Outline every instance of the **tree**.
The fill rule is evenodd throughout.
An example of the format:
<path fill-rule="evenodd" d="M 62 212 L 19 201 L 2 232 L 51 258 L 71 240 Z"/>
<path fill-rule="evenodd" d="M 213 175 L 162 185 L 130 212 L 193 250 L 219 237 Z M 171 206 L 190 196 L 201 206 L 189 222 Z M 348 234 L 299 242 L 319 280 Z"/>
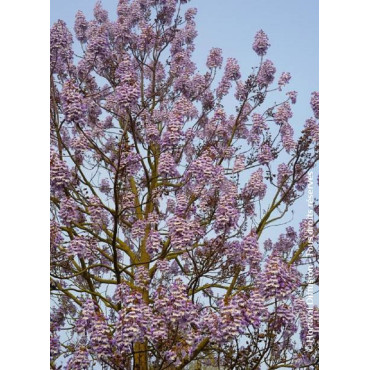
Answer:
<path fill-rule="evenodd" d="M 258 30 L 252 47 L 256 53 L 256 66 L 244 80 L 236 59 L 228 58 L 223 69 L 222 50 L 212 48 L 206 62 L 206 73 L 200 73 L 191 59 L 194 49 L 196 9 L 188 7 L 186 0 L 118 0 L 117 20 L 111 21 L 99 2 L 94 6 L 94 20 L 88 21 L 80 10 L 76 15 L 74 31 L 82 52 L 74 54 L 72 34 L 61 19 L 51 27 L 51 104 L 51 254 L 51 368 L 56 369 L 64 364 L 67 369 L 164 369 L 207 368 L 239 369 L 318 368 L 318 308 L 305 300 L 308 289 L 318 285 L 318 205 L 312 194 L 313 178 L 312 171 L 318 160 L 319 95 L 314 91 L 311 101 L 314 117 L 308 118 L 297 136 L 289 122 L 297 95 L 296 91 L 282 92 L 292 76 L 283 72 L 275 84 L 275 65 L 265 57 L 269 46 L 268 36 Z M 284 225 L 290 212 L 297 208 L 308 189 L 314 213 L 300 222 L 299 228 Z M 237 106 L 231 115 L 222 104 L 225 97 L 233 93 Z M 274 243 L 268 235 L 274 224 L 282 230 Z M 266 104 L 269 95 L 279 98 L 280 103 Z M 314 270 L 306 274 L 307 265 Z"/>

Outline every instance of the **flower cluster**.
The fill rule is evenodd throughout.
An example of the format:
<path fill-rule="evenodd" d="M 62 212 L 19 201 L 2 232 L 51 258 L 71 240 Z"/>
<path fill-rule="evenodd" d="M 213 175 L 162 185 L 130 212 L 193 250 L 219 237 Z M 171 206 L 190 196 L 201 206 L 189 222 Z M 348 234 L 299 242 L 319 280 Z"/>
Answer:
<path fill-rule="evenodd" d="M 104 9 L 102 8 L 101 1 L 97 1 L 95 5 L 93 10 L 94 16 L 97 21 L 101 23 L 106 23 L 104 22 L 108 21 L 108 12 Z"/>
<path fill-rule="evenodd" d="M 296 145 L 296 143 L 294 140 L 294 131 L 292 127 L 289 123 L 286 122 L 282 124 L 280 133 L 281 133 L 282 144 L 287 152 L 290 153 L 290 151 L 295 149 Z"/>
<path fill-rule="evenodd" d="M 196 235 L 197 227 L 196 223 L 190 221 L 178 216 L 175 216 L 169 219 L 167 223 L 169 228 L 169 232 L 171 237 L 171 243 L 174 250 L 183 250 L 190 246 Z"/>
<path fill-rule="evenodd" d="M 231 87 L 231 81 L 236 81 L 240 79 L 241 78 L 240 69 L 240 68 L 235 58 L 228 58 L 226 63 L 225 70 L 224 74 L 217 88 L 216 93 L 217 97 L 220 99 L 224 96 L 228 94 L 229 90 Z"/>
<path fill-rule="evenodd" d="M 238 210 L 236 206 L 236 200 L 238 193 L 236 186 L 230 182 L 227 187 L 227 191 L 223 192 L 220 197 L 217 209 L 215 215 L 215 231 L 232 229 L 236 227 L 239 218 L 239 214 Z"/>
<path fill-rule="evenodd" d="M 248 142 L 253 145 L 259 144 L 261 139 L 261 136 L 265 130 L 269 129 L 268 128 L 262 115 L 258 114 L 259 113 L 254 113 L 252 116 L 252 127 L 248 134 Z"/>
<path fill-rule="evenodd" d="M 245 169 L 245 155 L 237 155 L 235 159 L 233 169 L 233 173 L 236 173 L 241 171 Z"/>
<path fill-rule="evenodd" d="M 65 161 L 61 160 L 56 152 L 51 152 L 50 159 L 50 182 L 51 192 L 58 195 L 62 195 L 66 187 L 70 184 L 71 180 L 71 175 L 67 165 Z"/>
<path fill-rule="evenodd" d="M 139 96 L 139 85 L 138 85 L 135 71 L 134 66 L 130 59 L 128 55 L 124 55 L 123 61 L 119 65 L 116 71 L 116 75 L 119 80 L 119 84 L 116 88 L 115 92 L 114 101 L 116 105 L 116 110 L 120 111 L 125 108 L 132 106 L 137 100 Z"/>
<path fill-rule="evenodd" d="M 276 69 L 271 60 L 266 60 L 262 65 L 258 73 L 257 78 L 257 82 L 259 85 L 266 86 L 270 85 L 273 82 Z"/>
<path fill-rule="evenodd" d="M 86 33 L 88 26 L 88 24 L 84 15 L 82 11 L 79 10 L 76 14 L 75 18 L 75 22 L 74 29 L 77 40 L 78 40 L 83 43 L 87 42 L 87 37 Z"/>
<path fill-rule="evenodd" d="M 145 231 L 147 224 L 145 220 L 141 220 L 139 219 L 132 225 L 131 232 L 131 236 L 135 239 L 143 239 L 145 235 Z"/>
<path fill-rule="evenodd" d="M 133 343 L 143 341 L 145 337 L 146 329 L 149 325 L 151 318 L 151 313 L 148 306 L 143 301 L 140 293 L 131 290 L 127 285 L 123 284 L 122 286 L 118 286 L 115 295 L 115 299 L 123 304 L 122 308 L 119 312 L 116 325 L 116 330 L 114 334 L 114 340 L 120 351 L 129 352 Z"/>
<path fill-rule="evenodd" d="M 59 20 L 51 27 L 50 36 L 50 64 L 52 72 L 62 74 L 69 70 L 72 65 L 73 59 L 73 53 L 72 48 L 73 38 L 64 21 Z"/>
<path fill-rule="evenodd" d="M 195 179 L 195 181 L 202 183 L 208 182 L 214 178 L 217 174 L 217 170 L 213 163 L 213 161 L 207 154 L 203 154 L 202 156 L 197 159 L 193 161 L 188 171 L 188 175 Z"/>
<path fill-rule="evenodd" d="M 311 118 L 307 120 L 306 120 L 303 132 L 307 133 L 311 138 L 312 136 L 313 141 L 318 143 L 319 141 L 319 126 L 317 122 L 317 121 L 312 118 Z"/>
<path fill-rule="evenodd" d="M 263 172 L 262 168 L 261 168 L 256 171 L 252 173 L 250 178 L 244 190 L 245 195 L 249 197 L 250 198 L 254 198 L 256 197 L 260 199 L 263 199 L 266 193 L 267 187 L 267 186 L 263 181 Z"/>
<path fill-rule="evenodd" d="M 79 222 L 83 221 L 84 217 L 83 215 L 78 208 L 78 207 L 75 201 L 70 197 L 63 197 L 61 200 L 60 204 L 59 215 L 64 225 L 69 226 L 74 222 L 78 223 Z"/>
<path fill-rule="evenodd" d="M 313 92 L 311 95 L 311 106 L 314 113 L 315 118 L 318 119 L 319 119 L 319 93 L 317 92 Z"/>
<path fill-rule="evenodd" d="M 81 345 L 74 354 L 73 356 L 68 362 L 66 366 L 66 370 L 79 370 L 84 369 L 89 367 L 90 363 L 88 350 L 85 346 Z"/>
<path fill-rule="evenodd" d="M 68 249 L 68 255 L 73 256 L 77 256 L 81 258 L 85 258 L 89 259 L 93 257 L 93 253 L 96 248 L 97 244 L 96 240 L 92 238 L 84 236 L 85 235 L 80 235 L 76 236 L 70 241 Z"/>
<path fill-rule="evenodd" d="M 170 152 L 169 153 L 168 151 L 161 154 L 159 163 L 158 170 L 160 174 L 166 177 L 175 177 L 179 175 L 178 170 L 177 172 L 176 164 L 173 157 Z"/>
<path fill-rule="evenodd" d="M 248 263 L 249 267 L 249 271 L 251 275 L 257 275 L 260 269 L 260 263 L 262 259 L 262 255 L 259 249 L 257 234 L 253 231 L 252 230 L 251 234 L 244 238 L 242 242 L 246 256 L 246 259 Z"/>
<path fill-rule="evenodd" d="M 160 252 L 161 245 L 161 241 L 159 232 L 154 230 L 151 230 L 149 233 L 146 244 L 146 249 L 149 255 L 152 256 L 152 257 Z"/>
<path fill-rule="evenodd" d="M 278 240 L 274 245 L 274 251 L 279 252 L 288 252 L 292 250 L 297 241 L 297 234 L 293 228 L 289 226 L 286 230 L 286 234 L 281 234 L 278 239 Z"/>
<path fill-rule="evenodd" d="M 90 204 L 89 209 L 90 217 L 93 229 L 97 232 L 99 233 L 104 227 L 108 226 L 109 222 L 109 215 L 105 208 L 104 208 L 102 203 L 100 199 L 97 197 L 92 197 L 90 200 Z"/>
<path fill-rule="evenodd" d="M 260 285 L 262 287 L 263 293 L 266 298 L 272 298 L 281 299 L 286 297 L 293 293 L 297 287 L 299 283 L 299 278 L 297 272 L 293 266 L 289 266 L 286 262 L 281 259 L 277 253 L 274 253 L 268 257 L 266 265 L 264 270 L 260 277 L 261 280 Z"/>
<path fill-rule="evenodd" d="M 62 102 L 63 112 L 67 121 L 76 123 L 82 126 L 85 124 L 86 120 L 87 107 L 83 97 L 76 83 L 72 80 L 68 80 L 63 86 L 61 97 Z"/>
<path fill-rule="evenodd" d="M 214 68 L 220 68 L 222 65 L 223 59 L 222 54 L 222 50 L 218 48 L 212 48 L 207 59 L 207 67 L 211 69 Z"/>
<path fill-rule="evenodd" d="M 278 81 L 278 85 L 280 90 L 286 85 L 288 84 L 291 78 L 291 74 L 288 72 L 283 72 Z"/>
<path fill-rule="evenodd" d="M 263 164 L 267 164 L 273 160 L 274 158 L 271 150 L 271 146 L 267 142 L 263 144 L 262 144 L 260 148 L 260 151 L 258 155 L 258 159 L 259 163 Z"/>
<path fill-rule="evenodd" d="M 288 123 L 288 121 L 293 115 L 291 109 L 291 108 L 288 102 L 285 102 L 279 107 L 274 115 L 274 119 L 277 124 L 281 124 Z"/>
<path fill-rule="evenodd" d="M 270 46 L 269 41 L 269 40 L 266 34 L 263 30 L 259 30 L 256 34 L 255 36 L 255 40 L 253 44 L 253 49 L 257 54 L 257 55 L 261 56 L 265 55 L 269 46 Z"/>
<path fill-rule="evenodd" d="M 297 100 L 297 95 L 299 94 L 295 91 L 288 91 L 286 95 L 288 96 L 292 104 L 295 104 Z"/>

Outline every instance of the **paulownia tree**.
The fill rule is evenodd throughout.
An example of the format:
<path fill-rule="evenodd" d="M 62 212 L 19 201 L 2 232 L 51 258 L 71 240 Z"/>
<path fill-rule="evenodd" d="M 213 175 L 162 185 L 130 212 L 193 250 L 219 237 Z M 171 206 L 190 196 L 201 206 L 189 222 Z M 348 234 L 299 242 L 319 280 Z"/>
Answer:
<path fill-rule="evenodd" d="M 98 2 L 94 9 L 94 19 L 88 22 L 80 10 L 76 15 L 74 32 L 82 50 L 72 49 L 73 35 L 61 19 L 51 26 L 51 158 L 51 369 L 165 369 L 206 368 L 237 369 L 318 368 L 318 308 L 309 311 L 305 298 L 308 286 L 318 283 L 317 215 L 319 206 L 315 203 L 315 220 L 304 219 L 285 225 L 313 180 L 311 172 L 318 160 L 318 137 L 319 95 L 314 91 L 311 100 L 313 114 L 295 134 L 290 123 L 296 91 L 282 92 L 292 76 L 283 72 L 278 79 L 273 62 L 265 58 L 270 42 L 262 30 L 257 32 L 252 48 L 257 53 L 255 65 L 244 79 L 236 59 L 229 58 L 223 63 L 222 51 L 216 47 L 211 50 L 201 73 L 191 59 L 194 49 L 196 9 L 188 7 L 186 0 L 119 0 L 114 21 Z M 230 114 L 222 104 L 229 93 L 234 95 L 237 106 Z M 274 224 L 281 228 L 280 236 L 270 239 L 269 232 Z M 310 280 L 306 272 L 308 264 L 315 266 Z M 309 256 L 305 253 L 309 244 L 312 250 Z"/>

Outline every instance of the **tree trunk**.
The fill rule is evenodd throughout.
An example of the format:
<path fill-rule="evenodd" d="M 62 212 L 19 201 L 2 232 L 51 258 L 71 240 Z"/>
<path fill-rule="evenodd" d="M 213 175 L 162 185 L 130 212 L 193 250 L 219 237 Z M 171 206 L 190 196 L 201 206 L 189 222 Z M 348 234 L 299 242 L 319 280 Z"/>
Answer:
<path fill-rule="evenodd" d="M 134 346 L 134 363 L 133 370 L 148 370 L 147 346 L 147 345 L 146 341 L 145 343 L 135 343 Z"/>

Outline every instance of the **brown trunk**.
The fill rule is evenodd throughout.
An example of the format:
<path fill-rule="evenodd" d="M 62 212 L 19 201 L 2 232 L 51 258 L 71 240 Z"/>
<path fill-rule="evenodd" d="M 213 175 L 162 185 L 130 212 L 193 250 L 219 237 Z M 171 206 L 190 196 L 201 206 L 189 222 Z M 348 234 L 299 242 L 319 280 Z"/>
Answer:
<path fill-rule="evenodd" d="M 148 370 L 147 346 L 147 343 L 135 343 L 134 346 L 134 363 L 133 370 Z"/>

